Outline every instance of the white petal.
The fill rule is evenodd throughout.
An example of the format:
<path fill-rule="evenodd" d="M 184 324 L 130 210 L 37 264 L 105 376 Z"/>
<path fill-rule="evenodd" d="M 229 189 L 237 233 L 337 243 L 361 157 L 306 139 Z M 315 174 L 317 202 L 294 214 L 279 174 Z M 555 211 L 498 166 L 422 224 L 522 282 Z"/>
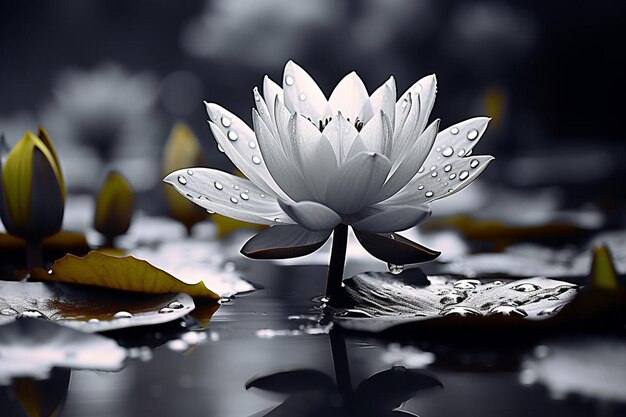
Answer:
<path fill-rule="evenodd" d="M 396 98 L 396 85 L 394 77 L 392 76 L 371 95 L 369 101 L 365 104 L 361 110 L 360 120 L 366 123 L 370 118 L 381 110 L 389 117 L 392 126 L 395 126 Z"/>
<path fill-rule="evenodd" d="M 326 200 L 329 206 L 341 215 L 345 215 L 355 213 L 371 202 L 374 198 L 388 175 L 391 165 L 389 160 L 384 156 L 379 154 L 368 152 L 364 152 L 358 154 L 342 165 L 332 177 L 329 183 L 326 195 Z"/>
<path fill-rule="evenodd" d="M 354 71 L 347 75 L 337 84 L 330 97 L 328 102 L 333 116 L 340 112 L 352 123 L 356 123 L 359 114 L 365 103 L 369 100 L 369 96 L 365 86 L 360 78 Z"/>
<path fill-rule="evenodd" d="M 279 97 L 275 97 L 273 106 L 274 110 L 274 114 L 278 138 L 288 159 L 293 160 L 293 152 L 289 132 L 289 121 L 292 115 L 284 105 Z"/>
<path fill-rule="evenodd" d="M 260 152 L 254 133 L 250 127 L 236 116 L 220 106 L 212 103 L 205 103 L 210 120 L 209 124 L 219 145 L 220 145 L 228 157 L 243 174 L 258 186 L 268 192 L 272 191 L 282 198 L 288 198 L 276 183 L 270 174 Z"/>
<path fill-rule="evenodd" d="M 281 189 L 292 199 L 297 201 L 312 198 L 311 193 L 302 176 L 291 160 L 287 158 L 278 139 L 273 136 L 256 111 L 253 111 L 253 119 L 254 127 L 260 150 L 272 176 Z"/>
<path fill-rule="evenodd" d="M 405 230 L 421 223 L 430 217 L 431 211 L 427 205 L 420 205 L 412 207 L 408 206 L 401 206 L 397 207 L 380 205 L 382 206 L 372 206 L 376 211 L 368 217 L 351 224 L 354 229 L 375 233 L 384 233 L 395 232 Z"/>
<path fill-rule="evenodd" d="M 339 163 L 345 160 L 347 154 L 355 139 L 359 134 L 355 126 L 346 120 L 341 113 L 335 115 L 322 132 L 328 139 L 333 147 Z"/>
<path fill-rule="evenodd" d="M 379 200 L 387 199 L 396 193 L 401 189 L 415 176 L 429 154 L 434 144 L 438 129 L 439 123 L 439 118 L 431 124 L 415 143 L 394 171 L 392 166 L 392 174 L 382 188 L 378 196 Z"/>
<path fill-rule="evenodd" d="M 314 80 L 299 66 L 290 60 L 285 67 L 283 78 L 283 88 L 285 105 L 291 113 L 298 113 L 309 119 L 315 124 L 331 116 L 326 98 Z"/>
<path fill-rule="evenodd" d="M 264 99 L 260 94 L 256 86 L 253 90 L 253 95 L 255 100 L 257 111 L 265 124 L 269 128 L 271 132 L 274 137 L 278 138 L 278 134 L 275 122 L 273 117 L 269 110 L 268 105 Z"/>
<path fill-rule="evenodd" d="M 389 158 L 391 154 L 392 146 L 392 139 L 393 131 L 388 116 L 380 110 L 375 116 L 370 119 L 368 123 L 365 124 L 359 134 L 363 141 L 369 151 L 381 154 Z"/>
<path fill-rule="evenodd" d="M 304 201 L 291 203 L 279 200 L 280 207 L 297 223 L 312 231 L 320 231 L 331 230 L 341 222 L 341 217 L 331 209 L 323 204 L 311 201 Z"/>
<path fill-rule="evenodd" d="M 307 183 L 310 190 L 317 201 L 323 202 L 327 187 L 330 179 L 337 170 L 338 166 L 337 159 L 332 146 L 327 138 L 310 122 L 296 113 L 290 119 L 290 126 L 289 130 L 294 157 L 294 161 L 296 166 L 299 170 Z"/>
<path fill-rule="evenodd" d="M 273 105 L 276 97 L 278 97 L 283 101 L 283 91 L 281 87 L 272 80 L 266 75 L 264 78 L 263 87 L 263 97 L 269 109 L 272 119 L 275 120 L 274 109 Z"/>
<path fill-rule="evenodd" d="M 298 225 L 286 225 L 284 226 L 275 226 L 260 232 L 252 238 L 242 247 L 241 251 L 244 255 L 259 259 L 265 259 L 288 258 L 292 257 L 303 256 L 313 252 L 321 247 L 330 235 L 331 231 L 314 232 L 306 229 Z"/>
<path fill-rule="evenodd" d="M 494 158 L 491 156 L 482 155 L 480 156 L 472 156 L 453 160 L 444 164 L 435 165 L 435 170 L 430 170 L 431 165 L 426 165 L 424 171 L 416 176 L 401 190 L 389 199 L 384 201 L 385 204 L 400 205 L 415 205 L 435 200 L 449 196 L 461 190 L 473 182 Z M 433 177 L 433 173 L 438 174 Z"/>
<path fill-rule="evenodd" d="M 354 140 L 343 162 L 345 162 L 357 155 L 363 152 L 368 152 L 367 146 L 366 146 L 364 142 L 359 135 Z"/>
<path fill-rule="evenodd" d="M 254 223 L 267 224 L 294 223 L 283 211 L 276 200 L 276 196 L 265 192 L 250 181 L 218 170 L 206 168 L 190 168 L 176 171 L 170 174 L 163 181 L 171 184 L 176 190 L 188 199 L 206 209 L 235 219 Z"/>
<path fill-rule="evenodd" d="M 435 75 L 430 75 L 419 80 L 404 93 L 396 105 L 396 111 L 399 112 L 403 105 L 403 99 L 410 96 L 413 102 L 409 113 L 401 130 L 396 130 L 395 142 L 392 160 L 395 162 L 399 155 L 401 155 L 413 145 L 413 141 L 422 133 L 426 126 L 435 101 L 437 83 Z"/>

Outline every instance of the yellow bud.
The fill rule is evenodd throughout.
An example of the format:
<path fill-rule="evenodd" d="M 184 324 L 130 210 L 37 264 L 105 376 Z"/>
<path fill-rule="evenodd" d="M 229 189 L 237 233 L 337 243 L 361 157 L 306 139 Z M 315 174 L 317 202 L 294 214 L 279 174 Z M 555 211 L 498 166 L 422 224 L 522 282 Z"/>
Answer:
<path fill-rule="evenodd" d="M 25 135 L 14 147 L 2 163 L 0 187 L 0 214 L 8 232 L 30 241 L 38 241 L 59 231 L 62 223 L 65 199 L 65 186 L 54 148 L 47 134 L 44 140 L 27 131 Z"/>
<path fill-rule="evenodd" d="M 600 246 L 593 249 L 593 258 L 591 270 L 591 287 L 598 289 L 602 289 L 612 291 L 617 291 L 621 286 L 619 278 L 614 265 L 610 251 L 607 246 Z"/>
<path fill-rule="evenodd" d="M 179 169 L 204 165 L 203 160 L 201 146 L 197 138 L 186 124 L 182 123 L 177 123 L 173 128 L 164 149 L 162 168 L 163 176 Z M 182 223 L 190 231 L 194 224 L 207 218 L 207 212 L 202 208 L 189 201 L 168 185 L 164 185 L 165 195 L 170 214 L 175 219 Z"/>
<path fill-rule="evenodd" d="M 95 229 L 111 240 L 127 231 L 130 225 L 134 206 L 134 194 L 130 185 L 124 176 L 116 172 L 111 172 L 97 195 L 94 223 Z"/>

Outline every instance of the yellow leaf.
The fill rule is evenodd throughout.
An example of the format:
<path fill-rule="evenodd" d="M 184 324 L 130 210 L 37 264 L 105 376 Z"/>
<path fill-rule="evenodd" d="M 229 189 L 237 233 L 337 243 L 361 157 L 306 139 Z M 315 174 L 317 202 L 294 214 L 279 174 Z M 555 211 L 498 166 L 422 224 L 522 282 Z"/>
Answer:
<path fill-rule="evenodd" d="M 37 274 L 36 279 L 57 282 L 90 285 L 120 290 L 153 294 L 174 293 L 183 292 L 193 297 L 208 298 L 216 300 L 221 297 L 207 288 L 203 282 L 192 285 L 184 283 L 168 273 L 155 267 L 147 262 L 130 256 L 121 257 L 108 255 L 91 250 L 85 257 L 79 257 L 69 254 L 54 263 L 51 269 L 51 274 Z"/>

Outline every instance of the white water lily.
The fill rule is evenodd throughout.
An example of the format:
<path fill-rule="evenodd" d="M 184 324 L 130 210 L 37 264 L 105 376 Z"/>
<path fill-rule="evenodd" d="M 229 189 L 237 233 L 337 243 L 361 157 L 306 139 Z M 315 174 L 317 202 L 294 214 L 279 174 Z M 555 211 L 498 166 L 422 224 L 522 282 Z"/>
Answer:
<path fill-rule="evenodd" d="M 362 244 L 376 256 L 393 263 L 400 259 L 387 251 L 384 257 L 367 237 L 408 229 L 427 219 L 430 214 L 429 202 L 454 194 L 470 184 L 487 166 L 493 156 L 469 156 L 486 129 L 489 119 L 485 117 L 469 119 L 438 132 L 439 120 L 427 124 L 436 96 L 436 77 L 432 75 L 422 78 L 397 99 L 395 81 L 392 77 L 370 95 L 360 78 L 353 72 L 344 77 L 327 99 L 315 82 L 301 67 L 291 61 L 285 66 L 282 88 L 265 76 L 262 95 L 254 88 L 255 108 L 252 112 L 254 130 L 236 116 L 217 104 L 206 103 L 211 129 L 220 147 L 248 180 L 215 169 L 193 168 L 173 172 L 164 180 L 192 201 L 208 210 L 240 220 L 274 226 L 259 233 L 244 246 L 242 252 L 250 257 L 264 258 L 300 256 L 317 250 L 328 238 L 334 229 L 352 226 Z"/>

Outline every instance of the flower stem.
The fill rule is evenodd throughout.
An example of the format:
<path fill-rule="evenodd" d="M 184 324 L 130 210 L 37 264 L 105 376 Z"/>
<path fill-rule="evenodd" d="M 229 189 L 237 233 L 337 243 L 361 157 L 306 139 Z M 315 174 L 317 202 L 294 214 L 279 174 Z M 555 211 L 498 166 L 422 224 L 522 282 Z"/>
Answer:
<path fill-rule="evenodd" d="M 33 269 L 43 267 L 43 250 L 41 241 L 27 241 L 26 246 L 26 262 L 27 272 L 30 273 Z"/>
<path fill-rule="evenodd" d="M 327 277 L 326 296 L 332 300 L 333 296 L 340 295 L 346 256 L 348 226 L 344 224 L 340 224 L 335 227 L 333 234 L 333 240 L 330 260 Z"/>

